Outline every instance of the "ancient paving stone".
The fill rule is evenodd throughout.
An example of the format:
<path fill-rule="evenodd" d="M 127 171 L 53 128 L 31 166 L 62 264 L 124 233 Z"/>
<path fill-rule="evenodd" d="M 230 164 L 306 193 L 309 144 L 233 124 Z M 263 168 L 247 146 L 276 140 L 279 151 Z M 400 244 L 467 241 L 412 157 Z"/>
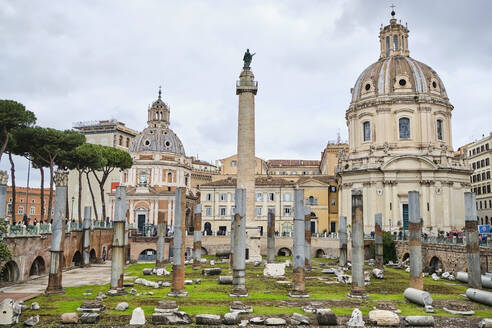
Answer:
<path fill-rule="evenodd" d="M 297 313 L 293 313 L 293 314 L 290 319 L 291 324 L 294 325 L 309 325 L 310 323 L 309 319 L 307 316 Z"/>
<path fill-rule="evenodd" d="M 390 311 L 384 310 L 373 310 L 368 313 L 369 318 L 369 321 L 378 325 L 379 326 L 399 326 L 400 322 L 399 316 L 396 314 Z"/>
<path fill-rule="evenodd" d="M 286 325 L 286 320 L 281 318 L 267 318 L 264 323 L 267 326 L 277 326 Z"/>
<path fill-rule="evenodd" d="M 184 325 L 191 324 L 192 320 L 190 316 L 184 312 L 180 312 L 176 311 L 177 312 L 167 313 L 154 313 L 152 316 L 152 324 L 173 325 Z"/>
<path fill-rule="evenodd" d="M 79 319 L 79 317 L 77 313 L 73 312 L 69 313 L 63 313 L 61 316 L 61 322 L 64 324 L 77 323 Z"/>
<path fill-rule="evenodd" d="M 202 275 L 207 276 L 216 275 L 220 275 L 222 273 L 222 269 L 220 268 L 207 268 L 202 270 Z"/>
<path fill-rule="evenodd" d="M 81 323 L 84 324 L 96 324 L 99 320 L 100 316 L 99 313 L 83 313 L 80 318 Z"/>
<path fill-rule="evenodd" d="M 233 301 L 230 307 L 230 312 L 246 313 L 250 313 L 254 311 L 253 310 L 252 306 L 247 305 L 243 303 L 240 301 Z"/>
<path fill-rule="evenodd" d="M 331 309 L 317 309 L 316 313 L 317 321 L 319 325 L 337 325 L 337 318 L 336 316 Z"/>
<path fill-rule="evenodd" d="M 198 325 L 221 325 L 222 323 L 221 317 L 220 315 L 206 314 L 197 314 L 195 318 L 197 326 Z"/>
<path fill-rule="evenodd" d="M 128 309 L 129 305 L 127 302 L 121 302 L 120 304 L 119 302 L 115 308 L 115 310 L 120 311 L 126 311 L 124 310 Z"/>
<path fill-rule="evenodd" d="M 229 312 L 224 315 L 223 323 L 226 325 L 236 325 L 240 323 L 239 314 L 239 312 Z"/>
<path fill-rule="evenodd" d="M 24 325 L 32 327 L 39 323 L 39 315 L 35 315 L 37 316 L 33 316 L 24 321 Z"/>

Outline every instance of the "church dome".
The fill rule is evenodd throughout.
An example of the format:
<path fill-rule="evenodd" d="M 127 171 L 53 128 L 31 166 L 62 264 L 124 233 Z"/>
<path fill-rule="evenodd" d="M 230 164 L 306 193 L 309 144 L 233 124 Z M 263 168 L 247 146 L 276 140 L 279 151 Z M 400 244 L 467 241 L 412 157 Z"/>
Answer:
<path fill-rule="evenodd" d="M 358 78 L 352 91 L 352 102 L 357 101 L 372 96 L 385 96 L 397 94 L 402 95 L 406 93 L 423 93 L 437 95 L 447 100 L 447 95 L 443 84 L 437 73 L 430 67 L 408 56 L 400 55 L 389 55 L 391 56 L 381 58 L 375 63 L 366 68 Z"/>
<path fill-rule="evenodd" d="M 384 97 L 396 95 L 400 96 L 425 94 L 431 96 L 438 97 L 439 101 L 447 103 L 449 102 L 443 83 L 437 73 L 430 67 L 414 59 L 409 56 L 408 37 L 409 32 L 408 28 L 397 21 L 394 17 L 395 14 L 393 10 L 389 26 L 381 27 L 379 36 L 380 44 L 380 57 L 378 61 L 366 68 L 358 78 L 352 91 L 352 103 L 371 98 L 384 96 Z"/>
<path fill-rule="evenodd" d="M 130 152 L 142 152 L 146 151 L 163 152 L 168 152 L 177 154 L 181 155 L 185 155 L 185 151 L 183 145 L 181 141 L 175 133 L 169 128 L 156 128 L 158 129 L 148 127 L 138 135 L 134 140 L 130 149 Z"/>
<path fill-rule="evenodd" d="M 169 126 L 170 124 L 169 118 L 170 114 L 170 108 L 161 98 L 161 91 L 159 88 L 159 95 L 157 100 L 153 102 L 152 106 L 148 110 L 148 127 L 143 130 L 134 140 L 130 148 L 130 153 L 154 151 L 155 152 L 167 152 L 185 156 L 185 151 L 182 142 Z"/>

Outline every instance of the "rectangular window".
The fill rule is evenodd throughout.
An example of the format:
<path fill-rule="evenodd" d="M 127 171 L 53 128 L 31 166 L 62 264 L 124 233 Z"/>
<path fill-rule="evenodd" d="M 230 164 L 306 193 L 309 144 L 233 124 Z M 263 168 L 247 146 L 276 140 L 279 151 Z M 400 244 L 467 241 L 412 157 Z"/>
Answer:
<path fill-rule="evenodd" d="M 488 166 L 490 165 L 490 160 L 491 159 L 487 158 L 485 160 L 485 165 Z"/>
<path fill-rule="evenodd" d="M 334 206 L 336 205 L 336 200 L 334 199 L 331 200 L 331 205 Z"/>
<path fill-rule="evenodd" d="M 256 207 L 256 216 L 259 217 L 262 215 L 262 208 L 260 207 Z"/>
<path fill-rule="evenodd" d="M 30 209 L 30 214 L 33 215 L 35 214 L 35 208 L 33 205 Z"/>
<path fill-rule="evenodd" d="M 23 206 L 19 206 L 18 209 L 18 214 L 23 214 L 24 213 L 24 209 Z"/>
<path fill-rule="evenodd" d="M 474 171 L 476 168 L 476 164 L 474 163 L 472 163 L 472 167 Z"/>
<path fill-rule="evenodd" d="M 491 193 L 491 185 L 487 185 L 487 193 Z"/>
<path fill-rule="evenodd" d="M 489 150 L 489 145 L 488 142 L 485 146 L 486 150 Z"/>
<path fill-rule="evenodd" d="M 230 213 L 231 215 L 235 215 L 236 214 L 235 211 L 235 207 L 231 207 L 231 212 Z"/>
<path fill-rule="evenodd" d="M 291 207 L 284 207 L 284 216 L 291 216 Z"/>
<path fill-rule="evenodd" d="M 237 162 L 234 160 L 235 161 L 231 161 L 231 167 L 236 167 L 237 166 Z"/>
<path fill-rule="evenodd" d="M 490 171 L 487 171 L 486 174 L 486 178 L 489 179 L 490 179 Z"/>
<path fill-rule="evenodd" d="M 268 207 L 267 212 L 268 210 L 268 214 L 269 213 L 275 214 L 275 208 L 273 207 Z"/>
<path fill-rule="evenodd" d="M 438 121 L 437 119 L 437 136 L 438 140 L 443 140 L 442 126 L 443 122 L 443 121 L 439 119 Z"/>
<path fill-rule="evenodd" d="M 205 215 L 208 216 L 212 216 L 212 208 L 210 207 L 205 207 Z"/>
<path fill-rule="evenodd" d="M 271 201 L 275 201 L 275 194 L 273 193 L 269 193 L 268 196 L 268 200 Z"/>
<path fill-rule="evenodd" d="M 219 197 L 220 201 L 227 201 L 227 194 L 223 193 L 221 193 Z"/>
<path fill-rule="evenodd" d="M 12 214 L 12 205 L 10 202 L 8 205 L 8 214 Z"/>
<path fill-rule="evenodd" d="M 220 207 L 219 210 L 219 215 L 221 216 L 225 216 L 226 214 L 226 208 L 224 207 Z"/>
<path fill-rule="evenodd" d="M 363 137 L 364 141 L 370 141 L 371 137 L 370 124 L 370 122 L 364 122 L 363 125 Z"/>
<path fill-rule="evenodd" d="M 234 203 L 235 199 L 235 193 L 232 193 L 231 196 L 231 201 L 233 201 Z"/>
<path fill-rule="evenodd" d="M 256 193 L 256 201 L 263 201 L 263 193 Z"/>
<path fill-rule="evenodd" d="M 283 196 L 284 201 L 291 201 L 291 194 L 289 193 L 284 193 Z"/>
<path fill-rule="evenodd" d="M 212 199 L 212 194 L 210 193 L 208 193 L 206 197 L 207 202 L 208 201 L 211 201 Z"/>

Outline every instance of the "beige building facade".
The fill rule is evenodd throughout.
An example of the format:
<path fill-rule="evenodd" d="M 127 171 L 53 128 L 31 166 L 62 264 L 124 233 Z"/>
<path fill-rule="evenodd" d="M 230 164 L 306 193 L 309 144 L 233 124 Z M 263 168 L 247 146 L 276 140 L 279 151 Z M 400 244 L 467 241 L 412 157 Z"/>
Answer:
<path fill-rule="evenodd" d="M 288 233 L 292 232 L 294 196 L 295 184 L 285 179 L 276 177 L 263 176 L 255 178 L 254 207 L 254 216 L 248 221 L 248 225 L 258 228 L 258 232 L 266 234 L 268 212 L 270 211 L 274 213 L 276 217 L 276 226 L 275 230 L 280 233 Z M 208 234 L 227 234 L 230 230 L 230 226 L 235 207 L 235 193 L 237 181 L 236 178 L 229 178 L 224 179 L 205 184 L 200 187 L 200 196 L 202 207 L 202 220 L 203 230 Z"/>
<path fill-rule="evenodd" d="M 473 172 L 470 178 L 471 186 L 472 191 L 476 194 L 476 200 L 477 212 L 479 224 L 492 224 L 492 194 L 491 190 L 492 186 L 491 172 L 492 152 L 492 133 L 463 147 L 469 163 L 472 166 Z"/>
<path fill-rule="evenodd" d="M 104 120 L 98 121 L 77 122 L 73 124 L 73 128 L 86 136 L 86 143 L 90 143 L 117 148 L 121 150 L 128 151 L 130 146 L 138 132 L 129 128 L 123 123 L 116 120 Z M 81 183 L 82 187 L 81 212 L 79 216 L 78 209 L 79 175 L 77 170 L 71 170 L 69 173 L 68 196 L 71 207 L 73 201 L 73 213 L 71 213 L 71 218 L 77 220 L 82 217 L 84 206 L 94 207 L 89 188 L 89 182 L 94 194 L 95 208 L 98 220 L 105 220 L 102 216 L 102 205 L 99 185 L 92 172 L 88 174 L 83 174 Z M 120 182 L 120 171 L 114 170 L 109 175 L 104 185 L 104 189 L 106 194 L 105 201 L 106 209 L 110 207 L 109 195 Z M 91 217 L 95 220 L 96 216 L 93 208 Z M 108 217 L 110 218 L 109 211 L 106 211 Z"/>
<path fill-rule="evenodd" d="M 423 219 L 423 228 L 426 233 L 435 234 L 440 230 L 462 229 L 464 225 L 464 192 L 470 190 L 470 169 L 463 157 L 455 157 L 452 147 L 451 114 L 453 107 L 449 101 L 444 85 L 435 71 L 428 66 L 410 57 L 407 27 L 399 24 L 393 15 L 389 25 L 381 28 L 379 37 L 381 51 L 379 60 L 364 70 L 357 80 L 352 91 L 352 100 L 346 114 L 349 138 L 349 150 L 340 150 L 337 170 L 340 190 L 339 212 L 350 220 L 352 214 L 351 195 L 353 190 L 358 189 L 363 191 L 363 216 L 366 233 L 374 230 L 374 214 L 383 213 L 383 230 L 408 230 L 408 192 L 414 190 L 420 192 L 420 212 Z"/>

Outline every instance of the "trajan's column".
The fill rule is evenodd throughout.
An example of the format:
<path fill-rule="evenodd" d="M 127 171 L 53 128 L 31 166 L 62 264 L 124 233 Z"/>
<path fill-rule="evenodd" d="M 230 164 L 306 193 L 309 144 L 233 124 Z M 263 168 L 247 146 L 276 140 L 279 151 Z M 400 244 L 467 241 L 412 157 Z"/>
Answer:
<path fill-rule="evenodd" d="M 257 92 L 257 83 L 254 79 L 254 75 L 250 68 L 253 55 L 247 50 L 243 57 L 244 65 L 239 80 L 236 85 L 236 93 L 239 97 L 238 122 L 238 165 L 237 188 L 241 188 L 246 189 L 246 213 L 247 247 L 249 250 L 249 260 L 254 261 L 259 260 L 261 261 L 259 233 L 257 226 L 254 225 L 255 215 L 255 96 Z"/>

